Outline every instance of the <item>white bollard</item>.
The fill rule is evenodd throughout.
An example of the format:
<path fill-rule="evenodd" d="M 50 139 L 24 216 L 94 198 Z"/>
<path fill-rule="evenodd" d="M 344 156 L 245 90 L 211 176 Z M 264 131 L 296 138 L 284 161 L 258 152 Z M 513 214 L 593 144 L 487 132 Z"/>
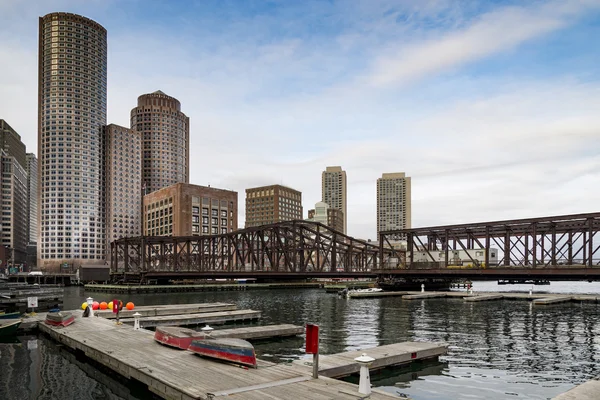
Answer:
<path fill-rule="evenodd" d="M 93 298 L 89 297 L 86 300 L 88 305 L 89 311 L 89 317 L 94 317 L 93 302 Z"/>
<path fill-rule="evenodd" d="M 421 284 L 421 292 L 424 292 L 425 290 L 425 285 L 423 284 Z"/>
<path fill-rule="evenodd" d="M 375 359 L 366 355 L 364 352 L 361 356 L 354 359 L 360 366 L 359 392 L 360 393 L 366 395 L 371 395 L 371 387 L 369 369 L 370 366 Z"/>
<path fill-rule="evenodd" d="M 211 336 L 210 335 L 214 329 L 207 324 L 205 327 L 201 328 L 201 330 L 204 334 L 206 339 L 207 338 Z"/>
<path fill-rule="evenodd" d="M 531 287 L 529 291 L 529 296 L 532 296 L 533 287 Z"/>
<path fill-rule="evenodd" d="M 139 330 L 140 328 L 140 323 L 139 319 L 141 316 L 142 315 L 138 312 L 137 311 L 134 315 L 133 313 L 134 321 L 134 330 Z"/>

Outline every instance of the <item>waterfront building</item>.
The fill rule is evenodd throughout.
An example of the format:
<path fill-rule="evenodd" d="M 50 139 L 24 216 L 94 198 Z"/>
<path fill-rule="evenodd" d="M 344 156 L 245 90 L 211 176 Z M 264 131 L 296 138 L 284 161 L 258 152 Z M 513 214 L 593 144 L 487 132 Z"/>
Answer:
<path fill-rule="evenodd" d="M 28 238 L 27 211 L 28 207 L 27 198 L 27 175 L 26 171 L 18 161 L 16 157 L 8 155 L 6 151 L 0 150 L 2 192 L 1 191 L 2 205 L 1 234 L 2 245 L 6 248 L 7 265 L 15 265 L 26 263 Z"/>
<path fill-rule="evenodd" d="M 104 132 L 105 159 L 106 221 L 106 244 L 107 260 L 110 259 L 110 243 L 118 238 L 137 236 L 141 235 L 142 202 L 141 133 L 115 124 L 110 124 L 103 128 Z"/>
<path fill-rule="evenodd" d="M 188 236 L 221 234 L 233 232 L 238 229 L 238 193 L 234 191 L 184 183 L 178 183 L 151 193 L 144 196 L 143 204 L 144 210 L 144 235 L 151 236 Z"/>
<path fill-rule="evenodd" d="M 52 269 L 67 261 L 72 264 L 96 264 L 103 261 L 105 256 L 105 231 L 102 126 L 106 124 L 107 75 L 107 31 L 99 24 L 87 18 L 69 13 L 57 12 L 41 17 L 39 21 L 38 123 L 39 211 L 38 267 Z"/>
<path fill-rule="evenodd" d="M 189 133 L 190 123 L 189 119 L 181 110 L 181 105 L 178 100 L 158 90 L 152 93 L 142 95 L 138 97 L 138 105 L 131 110 L 131 129 L 141 133 L 143 144 L 143 181 L 146 185 L 147 193 L 153 192 L 180 182 L 189 184 Z"/>
<path fill-rule="evenodd" d="M 26 168 L 27 163 L 26 156 L 26 146 L 22 141 L 20 135 L 4 120 L 0 118 L 0 149 L 5 150 L 6 155 L 14 157 L 21 167 Z"/>
<path fill-rule="evenodd" d="M 343 222 L 344 224 L 343 211 L 329 207 L 328 203 L 320 202 L 315 203 L 315 208 L 308 211 L 308 220 L 321 223 L 329 227 L 334 230 L 339 232 L 343 232 Z"/>
<path fill-rule="evenodd" d="M 339 166 L 326 167 L 322 174 L 322 202 L 327 203 L 332 208 L 342 211 L 343 215 L 343 228 L 342 233 L 347 234 L 347 181 L 346 172 Z"/>
<path fill-rule="evenodd" d="M 28 229 L 27 260 L 27 265 L 30 267 L 36 265 L 37 261 L 37 247 L 38 225 L 38 160 L 34 153 L 27 153 L 26 155 L 27 193 L 27 225 Z"/>
<path fill-rule="evenodd" d="M 411 178 L 405 176 L 405 173 L 383 173 L 381 178 L 377 178 L 377 233 L 384 231 L 406 229 L 411 228 Z"/>
<path fill-rule="evenodd" d="M 246 189 L 246 211 L 245 226 L 246 228 L 279 222 L 293 220 L 302 220 L 303 211 L 302 206 L 302 192 L 280 185 L 271 185 Z"/>

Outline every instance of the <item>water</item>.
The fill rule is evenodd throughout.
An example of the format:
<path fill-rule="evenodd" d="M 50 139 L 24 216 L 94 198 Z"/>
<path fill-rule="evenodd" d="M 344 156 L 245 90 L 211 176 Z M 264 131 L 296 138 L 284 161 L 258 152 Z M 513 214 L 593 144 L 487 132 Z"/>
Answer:
<path fill-rule="evenodd" d="M 121 296 L 123 301 L 132 301 L 137 305 L 204 302 L 233 302 L 241 309 L 250 308 L 264 311 L 261 324 L 284 323 L 304 324 L 308 322 L 320 324 L 321 334 L 321 352 L 325 354 L 354 350 L 404 341 L 444 341 L 450 344 L 449 354 L 436 362 L 423 363 L 407 368 L 373 374 L 372 383 L 391 393 L 404 394 L 416 400 L 453 399 L 548 399 L 600 374 L 600 308 L 594 304 L 564 304 L 536 307 L 525 301 L 497 301 L 467 304 L 460 299 L 432 299 L 420 301 L 403 301 L 399 298 L 363 299 L 346 300 L 317 289 L 287 290 L 187 293 Z M 21 337 L 18 343 L 0 343 L 0 399 L 149 399 L 149 393 L 118 379 L 110 372 L 76 359 L 72 354 L 45 338 Z M 258 357 L 283 362 L 304 357 L 302 337 L 255 344 Z M 600 293 L 600 285 L 583 283 L 560 284 L 534 287 L 534 292 L 548 291 L 566 293 Z M 114 295 L 84 292 L 82 288 L 66 288 L 65 309 L 77 309 L 89 294 L 97 300 L 110 300 Z M 474 290 L 529 291 L 530 285 L 500 286 L 489 283 L 475 283 Z"/>

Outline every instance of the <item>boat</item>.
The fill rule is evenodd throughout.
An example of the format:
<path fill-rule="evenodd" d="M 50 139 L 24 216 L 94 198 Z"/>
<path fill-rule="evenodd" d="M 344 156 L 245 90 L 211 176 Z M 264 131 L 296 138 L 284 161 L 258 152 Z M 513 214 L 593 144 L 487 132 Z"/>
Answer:
<path fill-rule="evenodd" d="M 10 313 L 0 312 L 0 320 L 15 319 L 20 318 L 21 313 L 19 312 L 14 312 Z"/>
<path fill-rule="evenodd" d="M 257 368 L 257 364 L 255 352 L 252 344 L 245 340 L 233 338 L 212 338 L 207 336 L 203 338 L 194 338 L 188 349 L 189 350 L 199 355 L 226 361 Z"/>
<path fill-rule="evenodd" d="M 22 321 L 23 320 L 19 319 L 15 321 L 4 322 L 0 322 L 0 337 L 13 336 L 16 334 L 18 328 L 22 322 Z"/>
<path fill-rule="evenodd" d="M 60 326 L 65 327 L 73 323 L 75 319 L 71 313 L 67 312 L 60 311 L 58 312 L 47 312 L 45 323 L 49 325 L 56 326 Z"/>
<path fill-rule="evenodd" d="M 380 292 L 384 290 L 380 288 L 367 288 L 363 289 L 357 289 L 352 292 L 359 293 L 369 293 Z"/>
<path fill-rule="evenodd" d="M 202 338 L 206 335 L 204 333 L 192 330 L 192 329 L 177 327 L 160 326 L 156 328 L 154 338 L 158 342 L 173 347 L 186 350 L 190 347 L 193 339 L 198 338 Z"/>

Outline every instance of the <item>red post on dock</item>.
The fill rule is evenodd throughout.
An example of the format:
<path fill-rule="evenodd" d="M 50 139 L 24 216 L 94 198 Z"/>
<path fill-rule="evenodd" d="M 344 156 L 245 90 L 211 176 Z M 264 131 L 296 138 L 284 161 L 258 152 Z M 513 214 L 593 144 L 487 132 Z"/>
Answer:
<path fill-rule="evenodd" d="M 312 324 L 306 324 L 306 354 L 313 354 L 313 378 L 318 379 L 318 368 L 319 346 L 319 326 Z"/>

